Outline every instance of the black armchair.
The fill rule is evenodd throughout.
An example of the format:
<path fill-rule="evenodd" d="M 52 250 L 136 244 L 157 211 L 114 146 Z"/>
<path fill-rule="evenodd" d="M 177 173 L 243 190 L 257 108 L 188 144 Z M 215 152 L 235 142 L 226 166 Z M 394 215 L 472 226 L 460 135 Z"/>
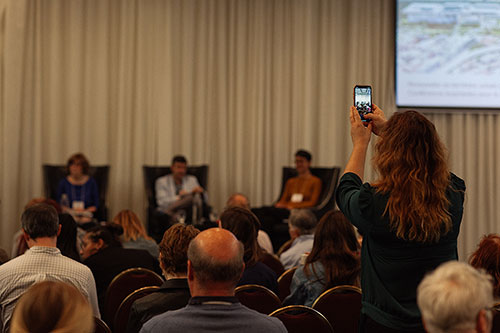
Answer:
<path fill-rule="evenodd" d="M 103 166 L 91 166 L 89 169 L 89 175 L 94 178 L 97 184 L 99 193 L 99 206 L 97 211 L 94 216 L 100 221 L 107 221 L 107 215 L 106 196 L 108 188 L 109 174 L 110 167 L 107 165 Z M 59 183 L 63 178 L 67 176 L 66 167 L 65 165 L 49 165 L 45 164 L 43 167 L 43 171 L 44 191 L 46 197 L 57 201 L 57 191 Z"/>
<path fill-rule="evenodd" d="M 170 174 L 171 170 L 169 166 L 143 166 L 143 172 L 145 187 L 148 203 L 148 231 L 150 235 L 158 241 L 161 240 L 163 233 L 159 230 L 152 230 L 161 224 L 160 219 L 158 215 L 157 208 L 158 207 L 156 198 L 155 183 L 158 178 Z M 192 175 L 196 177 L 200 186 L 207 190 L 208 176 L 208 165 L 201 165 L 199 166 L 189 166 L 187 169 L 187 174 Z"/>
<path fill-rule="evenodd" d="M 335 208 L 335 191 L 337 186 L 341 169 L 339 167 L 325 168 L 310 168 L 311 173 L 322 180 L 322 189 L 317 205 L 311 208 L 319 220 L 327 211 Z M 284 191 L 287 180 L 298 175 L 295 168 L 287 167 L 283 167 L 282 184 L 280 194 L 277 200 L 278 202 Z"/>

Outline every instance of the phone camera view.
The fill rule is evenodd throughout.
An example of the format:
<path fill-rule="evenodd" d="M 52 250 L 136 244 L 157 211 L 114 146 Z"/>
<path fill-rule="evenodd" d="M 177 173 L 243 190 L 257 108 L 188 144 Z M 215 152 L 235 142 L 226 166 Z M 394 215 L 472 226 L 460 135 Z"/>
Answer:
<path fill-rule="evenodd" d="M 355 89 L 355 106 L 357 109 L 360 116 L 363 121 L 371 121 L 368 119 L 364 119 L 364 115 L 368 113 L 372 113 L 371 92 L 371 87 L 364 87 L 356 86 Z"/>

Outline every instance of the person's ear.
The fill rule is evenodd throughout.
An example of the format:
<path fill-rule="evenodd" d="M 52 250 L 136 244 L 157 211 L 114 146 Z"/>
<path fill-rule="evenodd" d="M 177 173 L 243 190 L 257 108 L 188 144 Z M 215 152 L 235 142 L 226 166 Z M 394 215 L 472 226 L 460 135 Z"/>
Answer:
<path fill-rule="evenodd" d="M 58 225 L 57 238 L 59 236 L 61 232 L 62 226 L 61 224 Z"/>
<path fill-rule="evenodd" d="M 488 318 L 486 314 L 487 309 L 482 309 L 478 314 L 477 318 L 476 327 L 476 332 L 481 333 L 485 333 L 490 332 L 492 322 Z"/>
<path fill-rule="evenodd" d="M 103 239 L 100 238 L 96 243 L 97 245 L 97 247 L 99 250 L 104 247 L 104 243 Z"/>
<path fill-rule="evenodd" d="M 22 228 L 23 234 L 23 236 L 26 242 L 27 244 L 30 239 L 30 237 L 28 233 L 23 229 Z"/>

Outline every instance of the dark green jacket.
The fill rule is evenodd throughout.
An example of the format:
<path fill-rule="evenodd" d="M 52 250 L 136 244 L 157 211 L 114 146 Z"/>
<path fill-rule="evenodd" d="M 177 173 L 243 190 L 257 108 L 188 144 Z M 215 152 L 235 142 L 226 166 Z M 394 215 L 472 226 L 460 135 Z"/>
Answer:
<path fill-rule="evenodd" d="M 363 293 L 362 302 L 362 312 L 377 322 L 385 326 L 400 330 L 408 330 L 422 328 L 420 312 L 416 303 L 416 288 L 425 274 L 444 262 L 458 259 L 457 248 L 457 242 L 463 211 L 465 185 L 464 181 L 453 174 L 450 177 L 450 187 L 447 192 L 447 196 L 451 203 L 449 209 L 452 220 L 452 229 L 436 243 L 424 243 L 412 242 L 397 238 L 395 232 L 390 229 L 388 216 L 383 214 L 386 206 L 389 195 L 376 193 L 376 189 L 367 183 L 363 184 L 360 178 L 355 173 L 346 173 L 341 178 L 337 192 L 337 203 L 339 208 L 363 236 L 363 242 L 361 254 L 361 284 Z"/>

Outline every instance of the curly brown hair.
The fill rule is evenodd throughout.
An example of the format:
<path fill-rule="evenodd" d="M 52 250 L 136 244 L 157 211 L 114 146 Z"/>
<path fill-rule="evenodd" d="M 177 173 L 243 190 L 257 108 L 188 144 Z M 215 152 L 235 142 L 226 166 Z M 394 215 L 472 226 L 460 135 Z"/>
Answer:
<path fill-rule="evenodd" d="M 483 269 L 493 277 L 494 294 L 496 298 L 500 298 L 500 236 L 497 234 L 488 234 L 482 238 L 475 252 L 470 256 L 469 262 L 474 268 L 479 269 L 479 268 Z"/>
<path fill-rule="evenodd" d="M 162 240 L 159 245 L 161 266 L 165 274 L 173 275 L 186 274 L 187 272 L 187 253 L 189 244 L 200 232 L 198 229 L 190 225 L 176 224 L 168 229 L 164 234 Z"/>
<path fill-rule="evenodd" d="M 423 242 L 437 242 L 443 234 L 447 233 L 451 227 L 451 218 L 448 211 L 450 203 L 446 195 L 450 180 L 450 174 L 447 163 L 446 150 L 440 139 L 434 126 L 426 117 L 415 111 L 396 112 L 387 122 L 376 144 L 373 161 L 380 178 L 373 186 L 377 188 L 377 192 L 390 195 L 384 213 L 388 213 L 391 225 L 399 238 L 412 241 Z"/>

